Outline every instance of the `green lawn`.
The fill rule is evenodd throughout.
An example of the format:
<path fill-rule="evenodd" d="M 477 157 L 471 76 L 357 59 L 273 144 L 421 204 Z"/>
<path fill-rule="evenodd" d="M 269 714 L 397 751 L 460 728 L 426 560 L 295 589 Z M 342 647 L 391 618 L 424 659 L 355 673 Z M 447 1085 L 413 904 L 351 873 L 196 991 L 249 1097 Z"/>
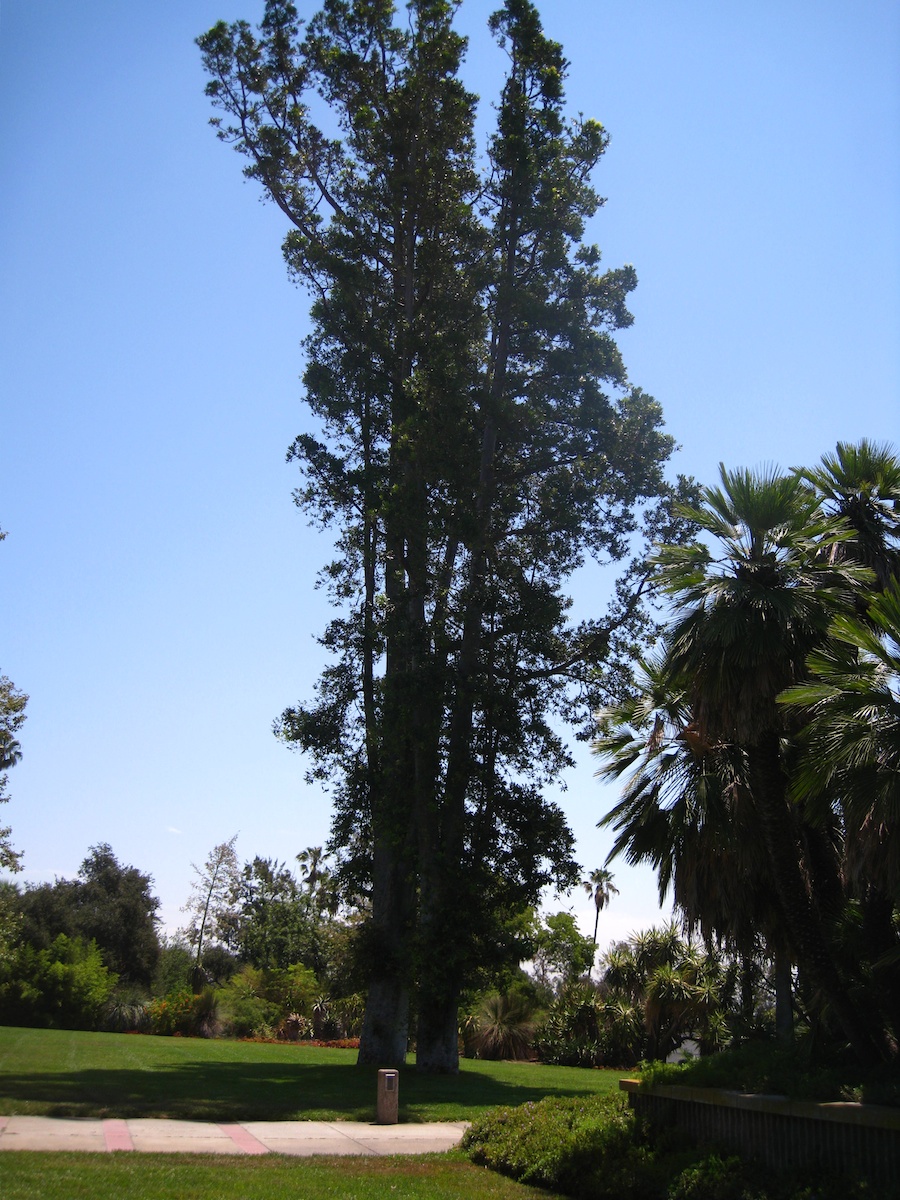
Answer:
<path fill-rule="evenodd" d="M 376 1071 L 355 1066 L 356 1052 L 276 1044 L 0 1027 L 0 1115 L 159 1117 L 223 1121 L 321 1119 L 370 1120 L 374 1114 Z M 400 1073 L 400 1120 L 409 1122 L 466 1120 L 496 1105 L 518 1104 L 552 1095 L 587 1095 L 616 1089 L 622 1072 L 578 1069 L 519 1063 L 493 1063 L 465 1060 L 456 1077 L 418 1077 L 411 1067 Z"/>
<path fill-rule="evenodd" d="M 246 1158 L 181 1155 L 78 1154 L 68 1153 L 45 1154 L 17 1151 L 0 1154 L 0 1196 L 10 1200 L 122 1200 L 274 1200 L 410 1200 L 559 1200 L 555 1193 L 529 1188 L 472 1164 L 455 1152 L 438 1156 L 367 1158 Z"/>

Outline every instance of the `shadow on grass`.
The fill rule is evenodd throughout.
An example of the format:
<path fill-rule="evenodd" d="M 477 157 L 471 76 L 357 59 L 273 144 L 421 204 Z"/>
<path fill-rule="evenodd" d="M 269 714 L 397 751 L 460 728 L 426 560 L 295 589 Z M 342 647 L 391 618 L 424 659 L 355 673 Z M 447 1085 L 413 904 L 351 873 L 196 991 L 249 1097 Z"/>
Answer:
<path fill-rule="evenodd" d="M 331 1119 L 374 1120 L 376 1073 L 373 1068 L 340 1063 L 327 1064 L 190 1062 L 182 1065 L 151 1069 L 92 1069 L 47 1073 L 3 1073 L 0 1077 L 0 1112 L 63 1117 L 159 1117 L 221 1121 Z M 400 1121 L 467 1120 L 490 1106 L 520 1104 L 550 1095 L 583 1095 L 586 1089 L 575 1087 L 519 1085 L 464 1071 L 457 1076 L 418 1076 L 412 1068 L 404 1070 L 400 1080 Z"/>

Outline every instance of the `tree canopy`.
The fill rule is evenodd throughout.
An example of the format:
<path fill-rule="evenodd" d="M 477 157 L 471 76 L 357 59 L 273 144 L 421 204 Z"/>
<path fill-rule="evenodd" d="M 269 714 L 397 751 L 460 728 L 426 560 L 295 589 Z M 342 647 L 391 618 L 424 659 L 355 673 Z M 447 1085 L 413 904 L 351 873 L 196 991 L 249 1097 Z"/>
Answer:
<path fill-rule="evenodd" d="M 303 474 L 295 498 L 314 524 L 334 530 L 336 553 L 322 577 L 339 612 L 321 636 L 332 657 L 312 701 L 285 710 L 277 732 L 309 755 L 312 778 L 330 783 L 335 803 L 333 839 L 345 888 L 372 899 L 363 952 L 371 974 L 360 1060 L 389 1064 L 405 1057 L 410 994 L 415 993 L 419 1069 L 456 1070 L 458 992 L 483 959 L 496 955 L 501 922 L 535 900 L 544 884 L 573 885 L 579 875 L 566 817 L 545 791 L 570 761 L 554 720 L 616 694 L 646 619 L 640 603 L 647 579 L 640 565 L 625 573 L 606 617 L 578 624 L 568 621 L 567 581 L 585 561 L 626 559 L 644 508 L 666 493 L 661 471 L 672 449 L 655 400 L 629 384 L 613 334 L 632 322 L 626 302 L 637 281 L 632 266 L 603 269 L 599 249 L 583 241 L 586 225 L 601 203 L 590 181 L 609 139 L 598 121 L 565 116 L 566 61 L 529 0 L 507 0 L 488 23 L 508 59 L 493 132 L 482 147 L 475 142 L 476 101 L 460 78 L 466 41 L 453 30 L 454 3 L 412 0 L 401 24 L 391 3 L 331 0 L 305 25 L 286 0 L 268 0 L 258 34 L 245 21 L 216 25 L 199 40 L 219 136 L 247 158 L 246 170 L 290 223 L 283 247 L 289 273 L 312 294 L 312 332 L 306 342 L 305 399 L 318 430 L 299 434 L 288 452 Z M 659 533 L 668 517 L 665 504 L 647 514 L 650 531 Z"/>
<path fill-rule="evenodd" d="M 121 864 L 107 843 L 91 847 L 74 880 L 58 879 L 52 884 L 43 884 L 27 888 L 18 899 L 22 913 L 21 940 L 36 950 L 47 950 L 59 935 L 96 943 L 106 966 L 124 983 L 149 986 L 159 955 L 157 927 L 159 900 L 152 892 L 152 878 L 132 866 Z"/>

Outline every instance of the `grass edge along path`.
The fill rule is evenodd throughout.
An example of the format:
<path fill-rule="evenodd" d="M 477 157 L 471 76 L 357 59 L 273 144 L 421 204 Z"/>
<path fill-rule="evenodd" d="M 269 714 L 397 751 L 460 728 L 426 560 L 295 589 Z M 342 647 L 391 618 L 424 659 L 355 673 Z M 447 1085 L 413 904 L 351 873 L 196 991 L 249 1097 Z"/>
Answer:
<path fill-rule="evenodd" d="M 298 1200 L 398 1200 L 508 1200 L 561 1200 L 556 1194 L 528 1187 L 470 1163 L 459 1151 L 413 1159 L 393 1157 L 295 1158 L 276 1156 L 261 1158 L 221 1158 L 204 1155 L 49 1153 L 18 1151 L 0 1154 L 0 1194 L 7 1200 L 115 1200 L 127 1195 L 128 1200 Z"/>
<path fill-rule="evenodd" d="M 0 1115 L 37 1115 L 63 1117 L 160 1117 L 209 1121 L 373 1119 L 377 1071 L 356 1066 L 356 1052 L 299 1045 L 0 1027 Z M 497 1105 L 516 1105 L 553 1095 L 584 1096 L 616 1090 L 622 1072 L 546 1066 L 532 1063 L 497 1063 L 463 1059 L 459 1076 L 418 1076 L 411 1066 L 400 1072 L 400 1121 L 407 1122 L 470 1120 Z"/>

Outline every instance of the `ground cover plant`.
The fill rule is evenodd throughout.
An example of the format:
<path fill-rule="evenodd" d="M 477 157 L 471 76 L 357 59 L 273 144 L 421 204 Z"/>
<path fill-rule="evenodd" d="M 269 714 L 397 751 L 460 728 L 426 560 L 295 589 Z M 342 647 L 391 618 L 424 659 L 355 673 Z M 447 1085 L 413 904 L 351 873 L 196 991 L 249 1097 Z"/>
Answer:
<path fill-rule="evenodd" d="M 218 1120 L 371 1119 L 375 1099 L 375 1076 L 372 1067 L 357 1067 L 355 1051 L 282 1044 L 0 1027 L 0 1113 L 78 1117 L 115 1115 Z M 458 1077 L 421 1076 L 411 1069 L 400 1071 L 400 1120 L 405 1121 L 466 1120 L 496 1105 L 517 1105 L 549 1095 L 576 1096 L 615 1090 L 620 1073 L 522 1063 L 463 1061 Z"/>
<path fill-rule="evenodd" d="M 393 1200 L 489 1200 L 554 1200 L 554 1194 L 522 1185 L 476 1166 L 455 1153 L 431 1156 L 369 1158 L 365 1157 L 295 1159 L 278 1156 L 251 1158 L 149 1154 L 140 1155 L 72 1153 L 41 1154 L 22 1151 L 0 1155 L 0 1192 L 6 1200 L 102 1200 L 116 1200 L 125 1195 L 131 1200 L 297 1200 L 378 1200 L 387 1195 Z"/>

